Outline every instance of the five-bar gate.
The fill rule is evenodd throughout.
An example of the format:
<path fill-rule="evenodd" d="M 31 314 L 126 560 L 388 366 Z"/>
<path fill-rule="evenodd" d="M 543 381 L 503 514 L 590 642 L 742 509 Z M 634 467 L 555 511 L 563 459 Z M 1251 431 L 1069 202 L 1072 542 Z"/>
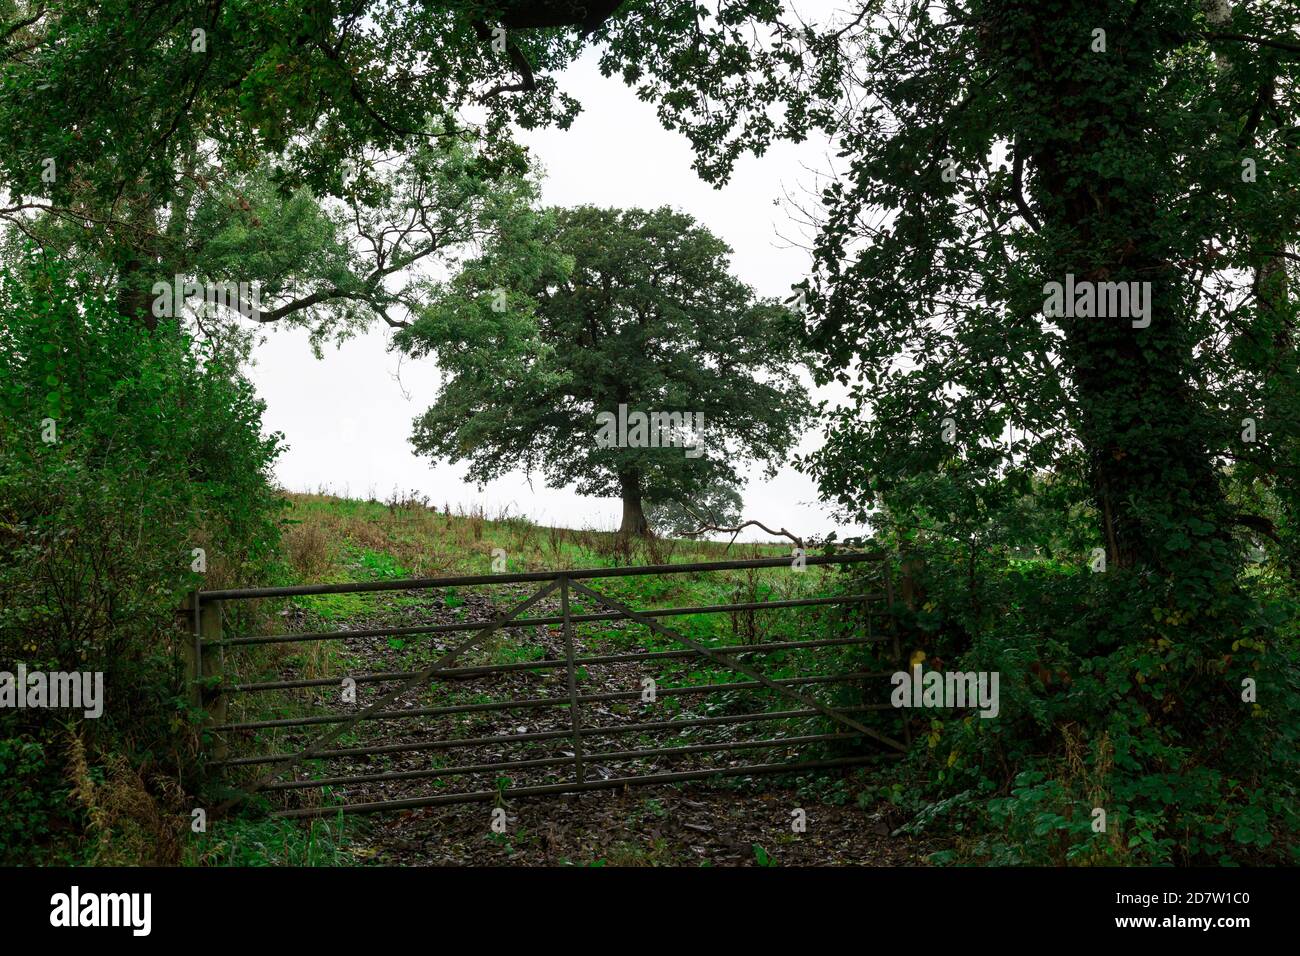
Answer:
<path fill-rule="evenodd" d="M 597 581 L 626 577 L 791 567 L 785 558 L 198 592 L 192 602 L 195 666 L 215 742 L 213 762 L 225 768 L 259 768 L 234 803 L 258 792 L 330 793 L 334 801 L 282 806 L 275 815 L 289 817 L 369 812 L 627 786 L 857 765 L 904 752 L 906 744 L 864 722 L 866 712 L 890 709 L 884 694 L 864 690 L 893 671 L 858 667 L 819 675 L 801 673 L 799 653 L 841 654 L 829 662 L 841 665 L 851 648 L 882 644 L 874 659 L 901 660 L 888 564 L 880 554 L 846 554 L 803 558 L 807 566 L 866 564 L 870 589 L 851 594 L 637 610 L 592 585 Z M 492 620 L 245 636 L 225 635 L 223 604 L 263 599 L 385 591 L 421 594 L 477 585 L 525 585 L 538 589 Z M 231 680 L 226 660 L 245 648 L 404 639 L 426 636 L 451 639 L 427 665 L 414 669 L 250 682 Z M 661 619 L 709 614 L 751 615 L 756 612 L 815 607 L 840 608 L 839 636 L 717 644 L 687 636 Z M 349 684 L 354 689 L 376 684 L 384 690 L 367 703 L 342 710 L 242 721 L 228 719 L 228 704 L 236 696 L 281 691 L 328 695 Z M 659 641 L 629 652 L 581 654 L 574 634 L 579 625 L 622 621 L 641 626 Z M 554 650 L 532 660 L 462 663 L 503 633 L 528 628 L 554 637 Z M 704 683 L 657 684 L 650 668 L 707 661 Z M 277 751 L 230 756 L 244 739 L 263 733 L 288 736 Z M 615 668 L 614 690 L 583 692 L 579 685 L 597 667 Z M 552 685 L 552 693 L 493 698 L 484 691 L 502 685 L 531 691 L 538 681 Z M 648 683 L 655 706 L 674 701 L 663 720 L 632 712 L 638 704 L 645 710 Z M 750 751 L 794 751 L 794 759 L 745 761 Z M 749 727 L 759 735 L 697 741 L 696 736 L 716 731 L 729 735 Z M 372 724 L 392 728 L 371 739 L 355 740 L 354 735 Z M 761 669 L 757 659 L 785 661 L 775 677 Z M 828 703 L 815 694 L 827 686 L 848 701 Z M 437 690 L 445 700 L 421 707 L 416 697 Z M 686 708 L 687 699 L 709 702 L 702 714 Z M 751 702 L 766 691 L 765 708 Z M 641 746 L 618 744 L 632 736 Z M 525 616 L 536 607 L 552 612 Z"/>

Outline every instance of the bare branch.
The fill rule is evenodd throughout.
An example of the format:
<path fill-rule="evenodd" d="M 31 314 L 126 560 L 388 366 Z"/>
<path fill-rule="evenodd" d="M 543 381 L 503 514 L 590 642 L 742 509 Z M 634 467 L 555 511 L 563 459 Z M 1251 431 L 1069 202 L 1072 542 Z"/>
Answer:
<path fill-rule="evenodd" d="M 1018 142 L 1014 145 L 1012 197 L 1018 210 L 1034 232 L 1037 233 L 1041 231 L 1041 226 L 1029 207 L 1023 196 L 1023 155 Z"/>
<path fill-rule="evenodd" d="M 1233 33 L 1221 33 L 1217 32 L 1204 34 L 1208 40 L 1225 40 L 1250 43 L 1300 54 L 1300 43 L 1268 38 L 1263 38 Z"/>
<path fill-rule="evenodd" d="M 733 527 L 724 527 L 709 523 L 695 511 L 683 502 L 678 501 L 684 509 L 701 524 L 700 528 L 685 533 L 687 537 L 698 535 L 707 531 L 733 534 L 732 540 L 728 545 L 728 550 L 740 532 L 747 527 L 756 526 L 770 534 L 783 536 L 791 540 L 801 549 L 805 547 L 802 539 L 785 529 L 773 530 L 757 520 L 750 520 Z"/>

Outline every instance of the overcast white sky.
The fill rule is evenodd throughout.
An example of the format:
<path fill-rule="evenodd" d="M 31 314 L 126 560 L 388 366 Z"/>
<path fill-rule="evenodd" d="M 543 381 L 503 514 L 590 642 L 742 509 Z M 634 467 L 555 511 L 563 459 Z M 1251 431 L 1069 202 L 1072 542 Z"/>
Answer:
<path fill-rule="evenodd" d="M 415 457 L 409 442 L 412 419 L 432 403 L 439 378 L 432 360 L 410 361 L 388 350 L 388 330 L 377 328 L 313 358 L 304 331 L 272 329 L 256 354 L 251 376 L 266 404 L 265 427 L 285 433 L 288 449 L 277 467 L 277 477 L 287 489 L 386 498 L 395 489 L 425 493 L 439 505 L 483 505 L 490 516 L 505 508 L 545 524 L 610 530 L 617 526 L 621 508 L 618 500 L 582 498 L 569 489 L 549 489 L 536 474 L 531 486 L 523 473 L 514 473 L 481 489 L 465 482 L 464 467 Z M 651 105 L 640 102 L 620 80 L 602 78 L 589 55 L 560 77 L 562 87 L 580 96 L 584 110 L 569 131 L 540 131 L 522 135 L 546 171 L 543 199 L 547 204 L 655 207 L 666 204 L 689 213 L 733 246 L 733 272 L 763 295 L 787 297 L 809 267 L 809 254 L 778 237 L 797 233 L 774 201 L 786 190 L 796 194 L 814 178 L 804 167 L 825 168 L 826 156 L 822 143 L 780 144 L 762 157 L 743 159 L 729 185 L 718 191 L 700 181 L 691 168 L 693 153 L 685 138 L 662 129 Z M 815 483 L 786 466 L 770 481 L 754 465 L 744 491 L 744 516 L 806 536 L 840 528 L 818 500 Z M 821 443 L 818 431 L 806 434 L 799 450 L 804 453 Z"/>

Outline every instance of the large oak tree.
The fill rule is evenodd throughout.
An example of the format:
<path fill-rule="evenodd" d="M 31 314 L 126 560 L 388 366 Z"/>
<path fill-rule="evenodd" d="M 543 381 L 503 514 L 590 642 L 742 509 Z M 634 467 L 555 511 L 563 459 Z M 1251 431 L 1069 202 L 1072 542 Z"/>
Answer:
<path fill-rule="evenodd" d="M 740 484 L 739 460 L 765 461 L 771 471 L 784 462 L 812 409 L 804 386 L 794 374 L 802 356 L 800 317 L 777 301 L 761 299 L 729 271 L 730 248 L 689 216 L 666 208 L 649 211 L 582 208 L 548 210 L 503 222 L 499 235 L 443 289 L 396 341 L 412 355 L 432 354 L 445 377 L 437 402 L 417 422 L 415 445 L 430 457 L 469 461 L 469 477 L 483 482 L 515 469 L 540 469 L 553 487 L 576 485 L 580 494 L 621 499 L 623 534 L 647 534 L 644 502 L 695 501 Z M 703 434 L 651 437 L 650 421 L 638 440 L 635 415 L 678 414 L 687 423 L 703 423 Z M 625 434 L 601 443 L 602 413 L 632 421 Z"/>

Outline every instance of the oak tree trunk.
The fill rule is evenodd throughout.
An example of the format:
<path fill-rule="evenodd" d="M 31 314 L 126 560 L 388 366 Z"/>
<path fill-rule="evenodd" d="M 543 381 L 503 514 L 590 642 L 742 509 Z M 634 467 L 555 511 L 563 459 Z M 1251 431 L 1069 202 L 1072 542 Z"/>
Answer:
<path fill-rule="evenodd" d="M 652 533 L 645 516 L 642 503 L 642 493 L 639 473 L 631 471 L 619 475 L 623 509 L 619 535 L 625 537 L 633 536 L 649 537 Z"/>

